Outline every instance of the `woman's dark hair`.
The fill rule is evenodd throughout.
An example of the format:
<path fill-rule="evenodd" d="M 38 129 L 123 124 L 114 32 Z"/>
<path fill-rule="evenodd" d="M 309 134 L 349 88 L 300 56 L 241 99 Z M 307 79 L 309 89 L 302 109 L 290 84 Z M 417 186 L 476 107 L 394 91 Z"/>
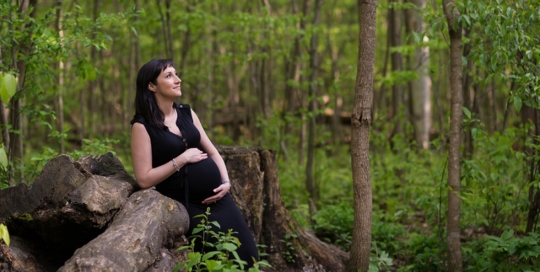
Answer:
<path fill-rule="evenodd" d="M 164 118 L 164 114 L 159 108 L 153 92 L 148 89 L 148 86 L 150 82 L 157 85 L 157 78 L 163 70 L 173 66 L 173 61 L 169 59 L 153 59 L 142 66 L 139 71 L 137 77 L 136 84 L 135 109 L 135 116 L 141 116 L 145 118 L 150 125 L 160 128 L 165 129 L 166 127 L 163 122 Z"/>

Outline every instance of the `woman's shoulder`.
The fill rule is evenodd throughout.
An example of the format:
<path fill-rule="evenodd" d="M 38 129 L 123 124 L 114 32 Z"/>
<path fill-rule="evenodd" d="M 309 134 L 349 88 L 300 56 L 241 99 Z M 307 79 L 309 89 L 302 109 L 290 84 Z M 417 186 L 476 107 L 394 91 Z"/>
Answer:
<path fill-rule="evenodd" d="M 180 110 L 187 110 L 191 109 L 189 104 L 176 104 L 176 108 Z"/>
<path fill-rule="evenodd" d="M 133 119 L 131 120 L 130 124 L 132 125 L 136 123 L 140 123 L 144 125 L 148 124 L 147 123 L 146 119 L 143 116 L 139 115 L 135 115 Z"/>

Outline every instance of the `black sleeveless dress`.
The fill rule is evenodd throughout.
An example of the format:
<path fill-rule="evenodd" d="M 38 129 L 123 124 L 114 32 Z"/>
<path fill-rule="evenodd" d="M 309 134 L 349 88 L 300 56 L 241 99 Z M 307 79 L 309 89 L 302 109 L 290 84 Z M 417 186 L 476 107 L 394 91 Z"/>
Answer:
<path fill-rule="evenodd" d="M 240 240 L 241 245 L 237 250 L 239 257 L 248 263 L 247 267 L 251 267 L 253 263 L 252 257 L 258 260 L 258 252 L 252 235 L 243 217 L 228 192 L 221 200 L 209 205 L 200 203 L 205 199 L 215 194 L 213 190 L 221 185 L 221 177 L 218 167 L 212 159 L 208 158 L 196 163 L 189 163 L 160 183 L 155 186 L 157 191 L 166 196 L 181 202 L 186 208 L 190 217 L 190 228 L 186 236 L 190 236 L 194 227 L 202 220 L 193 216 L 205 213 L 207 208 L 210 207 L 209 221 L 217 221 L 221 228 L 214 227 L 214 231 L 226 232 L 230 229 L 236 232 L 235 236 Z M 173 133 L 167 129 L 160 129 L 151 125 L 142 116 L 135 116 L 131 123 L 137 122 L 143 124 L 150 137 L 152 149 L 152 167 L 157 167 L 167 163 L 171 163 L 171 160 L 190 148 L 196 147 L 202 150 L 200 146 L 200 133 L 194 125 L 189 105 L 180 104 L 176 106 L 178 116 L 176 123 L 181 132 L 182 136 Z M 200 252 L 202 248 L 202 243 L 196 243 L 195 250 Z M 212 249 L 205 249 L 206 253 Z"/>

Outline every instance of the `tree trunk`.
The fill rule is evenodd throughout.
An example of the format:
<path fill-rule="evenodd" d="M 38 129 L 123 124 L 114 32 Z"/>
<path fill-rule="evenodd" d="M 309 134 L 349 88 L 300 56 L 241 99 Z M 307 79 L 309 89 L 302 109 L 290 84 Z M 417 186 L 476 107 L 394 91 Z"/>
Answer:
<path fill-rule="evenodd" d="M 10 117 L 11 131 L 9 137 L 10 141 L 9 152 L 9 159 L 13 164 L 14 168 L 11 171 L 9 182 L 10 185 L 14 185 L 15 183 L 24 181 L 23 148 L 23 117 L 22 110 L 24 95 L 24 85 L 26 77 L 26 63 L 23 59 L 19 59 L 18 55 L 24 55 L 29 54 L 32 49 L 33 43 L 33 37 L 32 33 L 27 33 L 27 40 L 12 52 L 14 66 L 18 71 L 18 78 L 17 91 L 11 100 Z M 20 2 L 19 10 L 18 11 L 21 18 L 28 16 L 35 19 L 37 0 L 25 0 Z M 31 29 L 31 22 L 21 27 L 21 31 L 25 29 Z M 31 10 L 29 14 L 27 12 Z M 32 30 L 26 30 L 30 32 Z"/>
<path fill-rule="evenodd" d="M 316 83 L 317 79 L 318 62 L 317 57 L 318 36 L 317 33 L 313 33 L 311 38 L 310 61 L 310 69 L 311 71 L 308 96 L 309 106 L 308 112 L 310 113 L 308 127 L 308 149 L 306 169 L 306 188 L 309 194 L 310 199 L 317 200 L 319 199 L 318 192 L 313 175 L 314 151 L 314 144 L 316 129 L 316 117 L 317 87 Z M 314 14 L 313 25 L 315 28 L 319 25 L 320 17 L 320 12 L 322 4 L 322 0 L 316 0 Z"/>
<path fill-rule="evenodd" d="M 392 88 L 393 99 L 392 108 L 392 122 L 395 124 L 392 132 L 392 137 L 398 134 L 403 134 L 404 132 L 405 109 L 403 85 L 399 79 L 393 83 Z M 401 35 L 401 10 L 396 10 L 392 5 L 393 3 L 397 4 L 398 0 L 390 0 L 390 4 L 391 6 L 388 12 L 388 22 L 389 26 L 388 33 L 391 48 L 402 46 Z M 392 52 L 391 54 L 392 72 L 397 74 L 403 70 L 402 54 L 398 52 Z"/>
<path fill-rule="evenodd" d="M 57 99 L 58 109 L 57 120 L 59 133 L 62 135 L 64 132 L 64 117 L 63 110 L 64 112 L 63 101 L 64 79 L 64 61 L 60 60 L 58 64 L 58 69 L 59 73 L 58 78 L 58 95 Z M 62 0 L 56 1 L 57 9 L 56 13 L 57 17 L 56 25 L 60 43 L 62 47 L 63 41 L 62 16 Z M 65 154 L 65 140 L 63 136 L 60 136 L 60 154 Z"/>
<path fill-rule="evenodd" d="M 5 106 L 5 104 L 0 99 L 0 127 L 2 131 L 0 132 L 0 136 L 2 140 L 3 145 L 6 149 L 10 146 L 9 142 L 10 142 L 9 138 L 8 119 L 8 115 Z M 0 48 L 0 65 L 2 65 L 2 54 L 1 45 Z"/>
<path fill-rule="evenodd" d="M 285 60 L 285 76 L 286 84 L 284 88 L 284 94 L 285 100 L 283 104 L 283 116 L 294 115 L 298 108 L 298 87 L 296 86 L 299 80 L 300 72 L 300 61 L 297 61 L 301 55 L 301 40 L 304 34 L 298 34 L 295 38 L 289 55 L 290 61 L 287 57 Z M 289 122 L 289 118 L 284 118 L 283 123 L 283 132 L 280 138 L 280 155 L 282 152 L 287 160 L 287 144 L 283 137 L 285 135 L 289 135 L 291 132 L 291 123 Z M 297 27 L 300 33 L 304 33 L 305 27 L 305 20 L 303 15 L 307 13 L 307 4 L 303 4 L 304 9 L 300 12 L 296 4 L 296 0 L 292 0 L 291 3 L 294 15 L 300 17 L 300 21 Z M 292 80 L 295 84 L 290 83 Z M 305 3 L 309 0 L 305 0 L 304 3 Z"/>
<path fill-rule="evenodd" d="M 540 190 L 535 186 L 529 186 L 528 199 L 530 203 L 527 219 L 526 232 L 532 232 L 536 230 L 539 215 L 540 213 Z M 531 159 L 529 169 L 529 182 L 532 183 L 537 179 L 537 174 L 540 167 L 540 160 L 534 158 L 538 158 L 540 152 L 535 148 L 531 148 L 530 154 Z M 527 107 L 523 109 L 523 111 L 527 109 L 532 111 L 533 115 L 534 133 L 533 138 L 533 142 L 537 147 L 540 142 L 538 138 L 540 134 L 540 110 Z"/>
<path fill-rule="evenodd" d="M 1 135 L 3 144 L 6 149 L 9 148 L 10 144 L 10 138 L 8 126 L 8 115 L 6 110 L 5 105 L 1 100 L 0 102 L 0 126 L 2 129 Z"/>
<path fill-rule="evenodd" d="M 461 171 L 460 158 L 461 131 L 463 98 L 462 81 L 462 43 L 461 39 L 462 35 L 462 29 L 458 21 L 459 12 L 453 0 L 443 0 L 443 8 L 448 24 L 448 28 L 450 39 L 450 77 L 451 99 L 450 136 L 448 166 L 448 203 L 447 226 L 447 237 L 448 271 L 463 271 L 460 236 L 460 175 Z"/>
<path fill-rule="evenodd" d="M 415 137 L 419 147 L 425 149 L 429 149 L 429 135 L 432 123 L 431 110 L 431 78 L 429 74 L 429 64 L 430 54 L 428 46 L 418 46 L 414 53 L 411 69 L 416 70 L 419 76 L 417 80 L 412 81 L 411 87 L 412 95 L 411 99 L 413 106 L 413 122 L 415 129 Z M 408 0 L 417 7 L 408 9 L 408 29 L 412 34 L 413 31 L 420 34 L 424 33 L 427 26 L 422 15 L 422 11 L 426 5 L 426 0 Z M 427 41 L 427 37 L 424 36 L 423 42 Z"/>
<path fill-rule="evenodd" d="M 471 89 L 473 82 L 472 72 L 474 73 L 473 61 L 469 61 L 462 71 L 463 75 L 463 106 L 469 110 L 474 114 L 473 103 L 471 99 Z M 464 153 L 463 155 L 465 159 L 472 159 L 474 152 L 474 144 L 473 140 L 472 129 L 474 124 L 471 123 L 464 132 Z M 472 48 L 471 44 L 465 44 L 463 52 L 463 56 L 467 59 Z M 465 34 L 466 38 L 469 35 L 470 31 L 466 29 Z"/>
<path fill-rule="evenodd" d="M 353 178 L 354 200 L 354 220 L 353 239 L 350 252 L 351 256 L 347 267 L 347 271 L 368 271 L 371 241 L 372 215 L 372 198 L 370 174 L 369 145 L 369 140 L 371 121 L 371 111 L 373 96 L 373 80 L 375 56 L 376 28 L 376 14 L 377 0 L 358 0 L 359 14 L 359 24 L 360 28 L 359 37 L 358 64 L 357 68 L 356 83 L 353 110 L 351 118 L 352 129 L 351 152 Z"/>
<path fill-rule="evenodd" d="M 332 45 L 332 36 L 329 30 L 326 36 L 326 48 L 331 58 L 331 72 L 332 76 L 329 80 L 330 83 L 328 84 L 329 88 L 333 90 L 332 96 L 330 99 L 333 103 L 333 110 L 330 122 L 331 126 L 330 126 L 332 134 L 332 144 L 337 146 L 341 143 L 342 139 L 342 134 L 340 130 L 340 120 L 341 106 L 342 102 L 339 94 L 340 86 L 340 70 L 338 67 L 338 61 L 340 57 L 340 52 L 344 51 L 341 47 L 334 48 Z M 332 29 L 334 16 L 329 14 L 330 19 L 328 21 L 327 25 L 327 29 Z M 334 0 L 330 12 L 332 14 L 334 13 L 337 2 L 337 0 Z M 332 151 L 335 155 L 340 149 L 336 149 Z M 350 117 L 346 121 L 348 125 L 350 122 Z M 343 47 L 346 43 L 342 43 Z M 326 110 L 325 113 L 326 116 Z"/>

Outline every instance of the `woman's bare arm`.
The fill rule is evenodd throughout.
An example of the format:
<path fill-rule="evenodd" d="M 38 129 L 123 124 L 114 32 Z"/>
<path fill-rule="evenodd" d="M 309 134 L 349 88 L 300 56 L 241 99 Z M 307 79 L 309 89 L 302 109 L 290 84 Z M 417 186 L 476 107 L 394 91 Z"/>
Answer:
<path fill-rule="evenodd" d="M 172 160 L 158 167 L 152 168 L 152 151 L 150 138 L 144 126 L 138 122 L 132 125 L 131 142 L 132 159 L 136 180 L 139 186 L 143 189 L 149 188 L 158 184 L 174 173 L 176 170 Z M 180 169 L 184 164 L 196 162 L 207 158 L 207 154 L 196 148 L 190 148 L 178 156 L 174 159 Z"/>
<path fill-rule="evenodd" d="M 192 116 L 194 124 L 200 132 L 201 138 L 200 144 L 203 150 L 205 150 L 210 158 L 215 162 L 220 172 L 221 177 L 222 181 L 229 180 L 228 172 L 225 164 L 221 156 L 213 144 L 208 137 L 196 113 L 192 109 Z M 215 195 L 204 200 L 203 203 L 210 203 L 216 201 L 220 199 L 229 191 L 230 187 L 230 183 L 225 183 L 214 189 Z"/>

